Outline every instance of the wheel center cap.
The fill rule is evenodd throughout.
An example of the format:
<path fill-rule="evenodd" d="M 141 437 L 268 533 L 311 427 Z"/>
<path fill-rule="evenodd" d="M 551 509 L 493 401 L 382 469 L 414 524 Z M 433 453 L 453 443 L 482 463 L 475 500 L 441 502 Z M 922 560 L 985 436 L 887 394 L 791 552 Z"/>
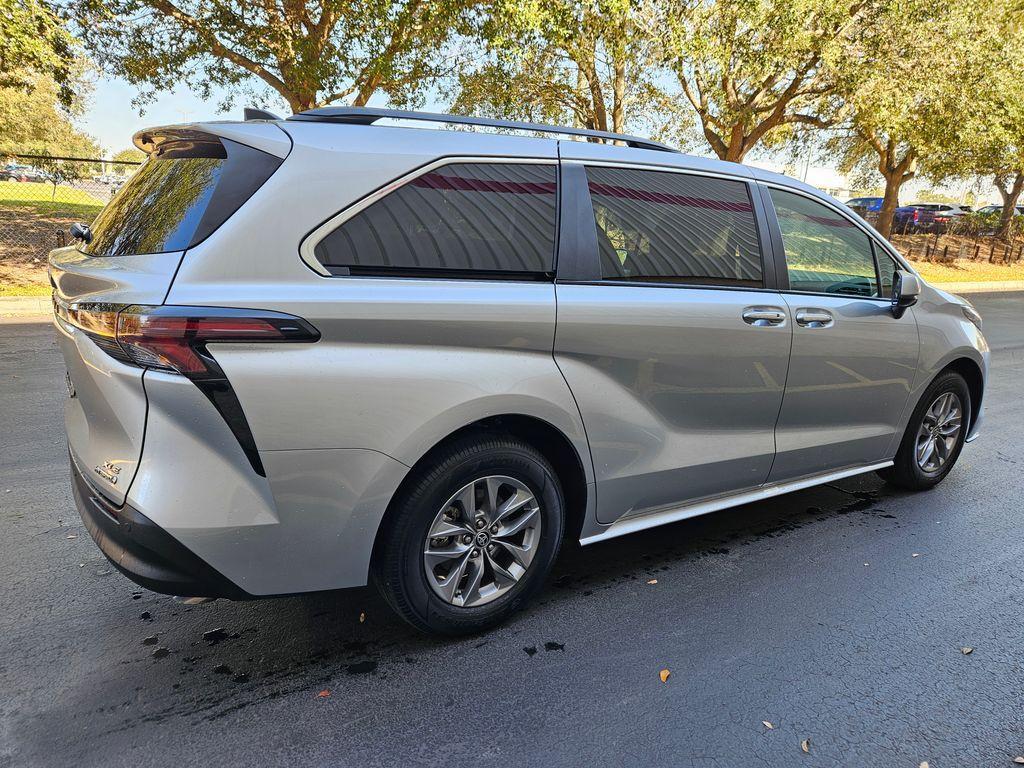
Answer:
<path fill-rule="evenodd" d="M 489 537 L 487 533 L 483 532 L 479 532 L 476 536 L 476 542 L 478 546 L 482 547 L 486 545 L 489 541 Z"/>

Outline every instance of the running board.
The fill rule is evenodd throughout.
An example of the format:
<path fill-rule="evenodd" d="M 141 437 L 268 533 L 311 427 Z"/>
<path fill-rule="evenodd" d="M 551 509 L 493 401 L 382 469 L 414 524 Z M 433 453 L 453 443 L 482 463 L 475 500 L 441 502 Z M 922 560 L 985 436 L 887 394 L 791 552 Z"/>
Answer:
<path fill-rule="evenodd" d="M 894 462 L 890 460 L 870 465 L 856 467 L 758 488 L 754 490 L 730 496 L 716 498 L 635 517 L 621 518 L 600 532 L 580 539 L 580 545 L 589 545 L 628 534 L 728 508 L 761 501 L 787 493 L 890 467 Z"/>

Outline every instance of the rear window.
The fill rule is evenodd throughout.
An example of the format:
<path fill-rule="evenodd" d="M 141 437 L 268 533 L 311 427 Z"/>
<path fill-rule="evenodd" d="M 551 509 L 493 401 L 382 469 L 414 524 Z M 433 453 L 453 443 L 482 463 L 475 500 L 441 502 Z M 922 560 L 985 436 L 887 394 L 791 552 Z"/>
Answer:
<path fill-rule="evenodd" d="M 556 168 L 555 164 L 504 163 L 453 163 L 422 173 L 350 218 L 316 244 L 315 255 L 333 274 L 364 276 L 465 277 L 534 279 L 549 276 L 553 271 L 556 219 Z"/>
<path fill-rule="evenodd" d="M 280 159 L 255 149 L 228 140 L 167 141 L 141 167 L 100 213 L 91 227 L 92 241 L 81 250 L 99 256 L 161 253 L 186 249 L 201 242 L 234 213 L 269 177 L 281 163 Z"/>

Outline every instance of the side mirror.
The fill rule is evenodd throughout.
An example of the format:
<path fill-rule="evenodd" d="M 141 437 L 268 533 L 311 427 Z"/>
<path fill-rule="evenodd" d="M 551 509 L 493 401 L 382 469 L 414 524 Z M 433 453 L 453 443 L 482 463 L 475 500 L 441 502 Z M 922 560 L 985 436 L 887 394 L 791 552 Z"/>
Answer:
<path fill-rule="evenodd" d="M 907 309 L 917 303 L 921 290 L 920 282 L 917 276 L 912 273 L 902 270 L 896 270 L 893 277 L 893 284 L 891 302 L 891 310 L 894 317 L 900 319 Z"/>
<path fill-rule="evenodd" d="M 93 238 L 90 227 L 87 225 L 79 223 L 73 223 L 70 228 L 70 233 L 73 239 L 82 241 L 87 244 L 91 243 Z"/>

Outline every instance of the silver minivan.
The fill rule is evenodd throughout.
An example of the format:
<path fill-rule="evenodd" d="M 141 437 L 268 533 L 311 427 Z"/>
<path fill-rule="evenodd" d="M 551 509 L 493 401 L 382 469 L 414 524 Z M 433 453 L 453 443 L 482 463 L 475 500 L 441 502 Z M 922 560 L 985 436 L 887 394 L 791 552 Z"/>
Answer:
<path fill-rule="evenodd" d="M 566 128 L 364 108 L 321 108 L 282 119 L 261 112 L 244 121 L 191 124 L 141 131 L 134 141 L 150 157 L 90 226 L 73 226 L 76 243 L 50 253 L 55 323 L 68 369 L 66 419 L 74 492 L 84 522 L 103 553 L 129 578 L 160 593 L 240 599 L 376 584 L 394 610 L 418 629 L 451 634 L 477 631 L 503 620 L 540 590 L 566 536 L 583 545 L 868 471 L 913 491 L 932 487 L 950 472 L 965 442 L 977 436 L 989 355 L 978 315 L 966 301 L 926 285 L 885 239 L 841 204 L 801 182 L 755 168 L 684 155 L 647 139 Z M 468 124 L 461 130 L 425 130 L 427 122 Z"/>

